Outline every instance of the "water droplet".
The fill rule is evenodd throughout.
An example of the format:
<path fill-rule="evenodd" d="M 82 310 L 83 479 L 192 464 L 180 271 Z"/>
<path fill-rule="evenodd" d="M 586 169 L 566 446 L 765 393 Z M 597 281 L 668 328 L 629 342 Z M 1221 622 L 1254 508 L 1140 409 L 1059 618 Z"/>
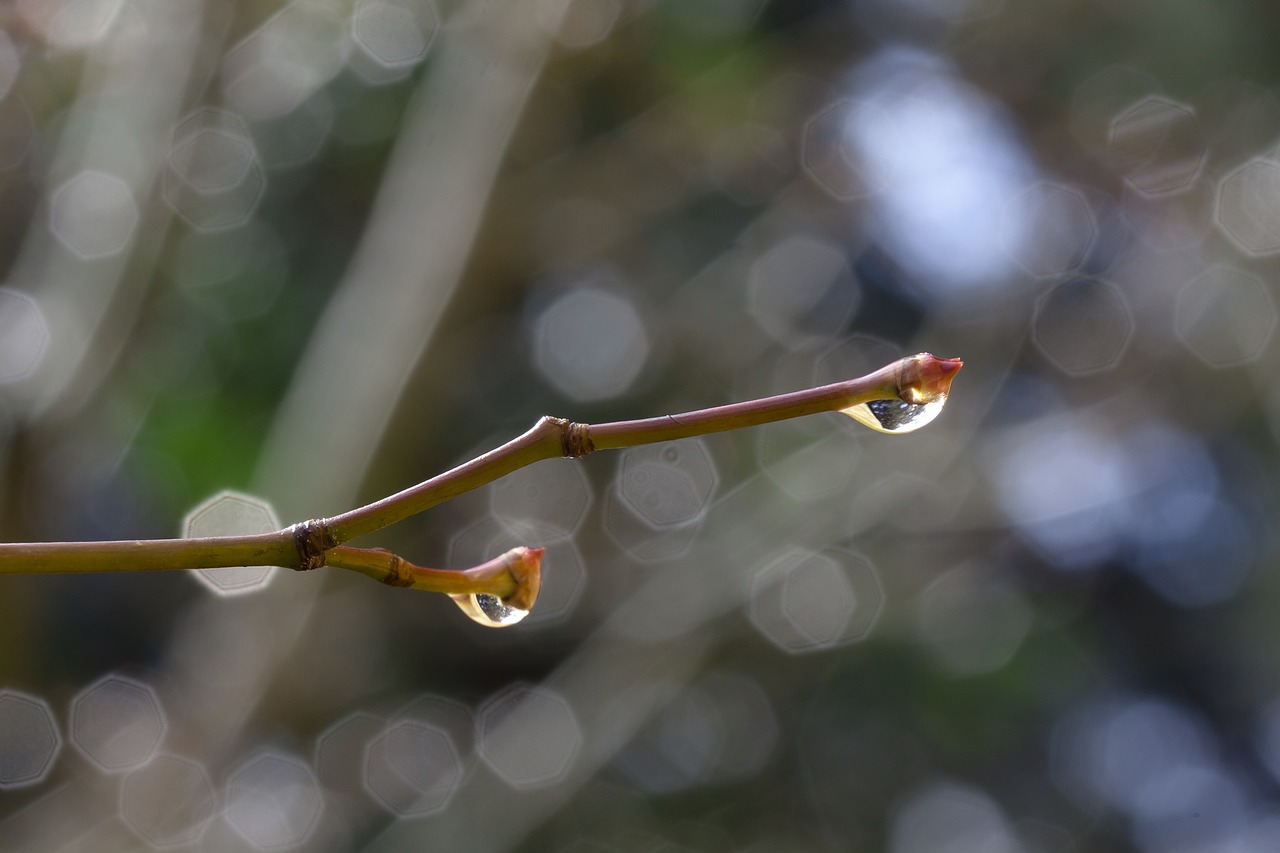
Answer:
<path fill-rule="evenodd" d="M 964 364 L 959 358 L 939 358 L 928 353 L 921 353 L 894 364 L 899 397 L 874 400 L 841 410 L 845 414 L 877 431 L 893 434 L 912 432 L 926 425 L 936 418 L 944 406 L 955 374 Z"/>
<path fill-rule="evenodd" d="M 941 411 L 947 399 L 946 395 L 939 395 L 927 403 L 917 404 L 901 400 L 877 400 L 856 405 L 840 411 L 876 431 L 893 434 L 912 432 L 926 425 L 936 418 Z"/>
<path fill-rule="evenodd" d="M 507 605 L 497 596 L 480 593 L 465 595 L 451 595 L 450 597 L 469 618 L 482 625 L 495 628 L 513 626 L 529 615 L 529 611 Z"/>

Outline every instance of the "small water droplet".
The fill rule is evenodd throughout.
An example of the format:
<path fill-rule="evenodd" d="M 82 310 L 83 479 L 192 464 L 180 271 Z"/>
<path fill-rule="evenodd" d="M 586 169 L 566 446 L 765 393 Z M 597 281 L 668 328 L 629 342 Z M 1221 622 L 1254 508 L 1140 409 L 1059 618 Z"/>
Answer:
<path fill-rule="evenodd" d="M 482 625 L 496 628 L 514 625 L 528 616 L 529 611 L 507 605 L 497 596 L 481 593 L 465 595 L 451 595 L 450 597 L 469 618 Z"/>
<path fill-rule="evenodd" d="M 876 431 L 893 434 L 912 432 L 926 425 L 936 418 L 942 410 L 947 399 L 946 395 L 940 395 L 927 403 L 915 404 L 900 400 L 877 400 L 856 405 L 840 411 Z"/>

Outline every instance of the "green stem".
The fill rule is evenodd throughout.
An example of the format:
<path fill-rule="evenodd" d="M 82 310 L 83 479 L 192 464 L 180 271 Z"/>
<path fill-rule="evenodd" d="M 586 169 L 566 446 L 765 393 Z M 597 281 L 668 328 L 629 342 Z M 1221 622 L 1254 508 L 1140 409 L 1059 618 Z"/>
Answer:
<path fill-rule="evenodd" d="M 73 573 L 207 568 L 266 565 L 298 566 L 299 557 L 291 532 L 286 529 L 264 534 L 182 539 L 100 541 L 96 542 L 0 543 L 0 574 L 25 573 Z"/>

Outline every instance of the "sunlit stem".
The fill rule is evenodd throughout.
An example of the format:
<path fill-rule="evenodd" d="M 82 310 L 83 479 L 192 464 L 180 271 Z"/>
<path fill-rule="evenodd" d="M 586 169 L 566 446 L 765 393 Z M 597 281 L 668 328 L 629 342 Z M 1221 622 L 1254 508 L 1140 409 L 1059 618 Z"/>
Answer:
<path fill-rule="evenodd" d="M 876 401 L 895 401 L 914 406 L 942 402 L 963 362 L 922 353 L 893 363 L 863 377 L 771 397 L 654 418 L 590 425 L 545 416 L 523 435 L 464 464 L 396 494 L 332 518 L 313 520 L 267 534 L 162 540 L 134 540 L 99 542 L 0 543 L 0 573 L 68 573 L 211 568 L 268 565 L 307 569 L 325 565 L 355 571 L 386 583 L 458 596 L 493 595 L 507 605 L 527 610 L 537 596 L 542 548 L 516 548 L 481 565 L 458 572 L 418 567 L 385 550 L 348 548 L 342 543 L 388 526 L 542 459 L 561 457 L 579 458 L 596 450 L 617 449 L 732 430 L 824 412 L 838 412 Z"/>
<path fill-rule="evenodd" d="M 545 416 L 523 435 L 456 468 L 376 502 L 324 521 L 335 541 L 343 542 L 381 529 L 542 459 L 565 457 L 581 457 L 596 450 L 618 449 L 745 428 L 825 412 L 840 412 L 860 404 L 880 400 L 897 400 L 912 404 L 945 396 L 962 362 L 924 353 L 898 360 L 866 376 L 809 389 L 744 402 L 660 417 L 590 425 Z"/>
<path fill-rule="evenodd" d="M 477 566 L 463 570 L 443 570 L 417 566 L 384 549 L 359 549 L 339 545 L 327 553 L 327 566 L 352 570 L 389 585 L 454 595 L 486 594 L 531 608 L 540 584 L 539 571 L 543 549 L 520 546 Z"/>

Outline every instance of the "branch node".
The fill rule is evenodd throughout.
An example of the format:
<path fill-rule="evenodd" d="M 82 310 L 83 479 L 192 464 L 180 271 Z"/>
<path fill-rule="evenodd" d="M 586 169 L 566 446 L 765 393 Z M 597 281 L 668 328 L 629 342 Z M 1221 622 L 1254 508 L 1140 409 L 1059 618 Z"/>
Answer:
<path fill-rule="evenodd" d="M 374 550 L 387 552 L 389 561 L 387 574 L 382 578 L 381 582 L 392 587 L 409 587 L 413 585 L 414 579 L 406 561 L 394 553 L 379 548 Z"/>
<path fill-rule="evenodd" d="M 595 447 L 589 432 L 590 425 L 557 419 L 561 430 L 561 439 L 563 455 L 569 458 L 580 458 L 594 451 Z"/>
<path fill-rule="evenodd" d="M 298 571 L 306 571 L 315 569 L 325 565 L 327 551 L 338 544 L 324 519 L 310 519 L 290 526 L 299 558 Z"/>

